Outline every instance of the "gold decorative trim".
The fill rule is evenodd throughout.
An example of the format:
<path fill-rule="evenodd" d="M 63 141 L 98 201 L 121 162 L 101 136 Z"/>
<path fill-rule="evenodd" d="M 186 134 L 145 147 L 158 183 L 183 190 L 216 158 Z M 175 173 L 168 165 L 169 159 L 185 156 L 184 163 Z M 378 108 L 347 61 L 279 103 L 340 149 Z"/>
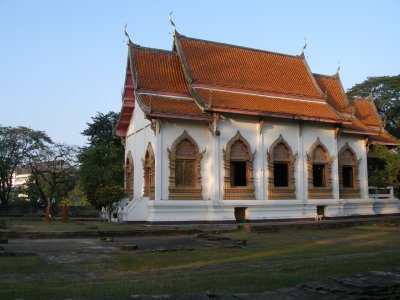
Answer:
<path fill-rule="evenodd" d="M 263 128 L 265 120 L 263 119 L 265 118 L 260 117 L 262 118 L 259 118 L 258 127 L 259 133 L 261 136 Z"/>
<path fill-rule="evenodd" d="M 125 193 L 127 198 L 131 200 L 134 198 L 134 169 L 133 160 L 132 156 L 131 151 L 129 151 L 126 159 L 125 168 Z"/>
<path fill-rule="evenodd" d="M 255 200 L 254 191 L 253 164 L 253 162 L 256 151 L 251 154 L 251 148 L 249 144 L 246 139 L 241 136 L 239 129 L 235 136 L 227 143 L 226 150 L 223 149 L 224 165 L 225 174 L 224 179 L 224 200 Z M 230 170 L 231 156 L 231 148 L 233 144 L 238 141 L 242 141 L 247 148 L 249 154 L 245 157 L 241 157 L 240 160 L 246 161 L 247 185 L 242 187 L 242 186 L 237 187 L 231 186 Z"/>
<path fill-rule="evenodd" d="M 170 171 L 169 182 L 169 200 L 202 200 L 201 169 L 201 160 L 206 150 L 200 153 L 198 145 L 194 139 L 184 130 L 182 134 L 176 139 L 172 145 L 171 150 L 167 148 L 169 156 L 169 167 Z M 186 139 L 194 145 L 196 151 L 195 160 L 195 187 L 176 187 L 176 160 L 180 158 L 176 153 L 177 147 L 179 143 Z"/>
<path fill-rule="evenodd" d="M 144 181 L 143 196 L 145 197 L 149 197 L 150 200 L 154 200 L 155 192 L 154 178 L 155 170 L 155 158 L 153 149 L 151 143 L 149 142 L 147 146 L 145 157 L 144 159 L 142 158 L 143 171 L 144 177 Z"/>

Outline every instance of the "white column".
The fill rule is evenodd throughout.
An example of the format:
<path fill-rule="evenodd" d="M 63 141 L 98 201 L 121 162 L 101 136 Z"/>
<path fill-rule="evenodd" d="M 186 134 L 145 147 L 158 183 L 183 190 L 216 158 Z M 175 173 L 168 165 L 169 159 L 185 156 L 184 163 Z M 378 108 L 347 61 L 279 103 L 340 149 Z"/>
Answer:
<path fill-rule="evenodd" d="M 335 129 L 332 132 L 332 150 L 331 154 L 333 158 L 331 164 L 331 168 L 332 188 L 332 195 L 334 199 L 339 199 L 340 195 L 339 190 L 339 180 L 338 159 L 338 152 L 337 147 L 338 149 L 338 144 L 337 142 L 338 138 L 335 133 Z"/>
<path fill-rule="evenodd" d="M 156 126 L 156 143 L 155 148 L 156 146 L 155 155 L 155 200 L 161 200 L 162 198 L 162 192 L 164 187 L 162 178 L 163 168 L 162 169 L 163 163 L 163 150 L 161 129 L 161 124 L 157 119 Z"/>
<path fill-rule="evenodd" d="M 358 143 L 360 143 L 362 148 L 361 155 L 361 160 L 359 166 L 358 165 L 359 171 L 359 184 L 361 197 L 365 199 L 369 198 L 368 181 L 368 176 L 367 155 L 367 140 L 363 140 Z"/>
<path fill-rule="evenodd" d="M 301 127 L 305 126 L 299 122 L 298 129 L 298 137 L 297 141 L 298 149 L 298 155 L 295 164 L 297 168 L 296 169 L 295 175 L 296 195 L 299 200 L 301 199 L 304 200 L 306 199 L 307 181 L 307 176 L 305 166 L 307 158 L 306 157 L 306 153 L 304 149 L 303 137 L 304 137 Z M 294 152 L 293 155 L 295 154 Z"/>
<path fill-rule="evenodd" d="M 267 181 L 266 172 L 267 169 L 266 164 L 266 153 L 264 137 L 264 124 L 261 129 L 260 138 L 261 142 L 260 151 L 262 165 L 261 170 L 261 182 L 260 186 L 262 190 L 261 193 L 261 200 L 266 200 L 266 179 Z"/>

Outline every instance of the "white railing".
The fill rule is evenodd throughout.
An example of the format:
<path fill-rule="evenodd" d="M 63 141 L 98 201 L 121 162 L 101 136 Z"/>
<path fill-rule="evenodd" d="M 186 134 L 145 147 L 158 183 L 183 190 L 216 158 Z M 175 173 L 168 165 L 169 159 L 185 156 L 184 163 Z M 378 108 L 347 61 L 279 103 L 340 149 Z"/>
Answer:
<path fill-rule="evenodd" d="M 376 199 L 395 199 L 394 195 L 394 191 L 393 187 L 388 187 L 380 188 L 372 186 L 370 186 L 368 187 L 369 193 L 369 198 Z"/>

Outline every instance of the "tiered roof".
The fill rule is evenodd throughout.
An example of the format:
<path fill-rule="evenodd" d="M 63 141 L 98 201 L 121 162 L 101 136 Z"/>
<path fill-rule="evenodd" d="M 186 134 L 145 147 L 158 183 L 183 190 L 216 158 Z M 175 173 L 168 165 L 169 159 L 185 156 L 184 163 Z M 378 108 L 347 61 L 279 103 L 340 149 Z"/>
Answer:
<path fill-rule="evenodd" d="M 122 110 L 117 130 L 118 135 L 125 136 L 132 113 L 137 103 L 149 119 L 160 118 L 190 119 L 211 121 L 213 112 L 221 112 L 335 123 L 342 132 L 372 136 L 371 141 L 390 144 L 398 141 L 384 131 L 381 121 L 372 100 L 365 98 L 347 98 L 338 75 L 329 76 L 311 73 L 304 55 L 294 56 L 231 45 L 185 37 L 175 31 L 173 51 L 169 51 L 142 47 L 129 41 L 129 50 Z"/>

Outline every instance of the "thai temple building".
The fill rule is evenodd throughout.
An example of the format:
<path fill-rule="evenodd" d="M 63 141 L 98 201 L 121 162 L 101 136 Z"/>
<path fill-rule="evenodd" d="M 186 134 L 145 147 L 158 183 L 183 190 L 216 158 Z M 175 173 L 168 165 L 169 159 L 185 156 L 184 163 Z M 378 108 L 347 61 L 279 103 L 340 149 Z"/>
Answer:
<path fill-rule="evenodd" d="M 383 198 L 372 198 L 369 193 L 367 160 L 370 144 L 397 145 L 398 141 L 386 132 L 371 97 L 353 98 L 346 96 L 338 74 L 330 76 L 312 73 L 304 55 L 289 55 L 186 37 L 174 30 L 172 51 L 143 47 L 128 41 L 128 55 L 121 113 L 116 132 L 125 141 L 125 175 L 126 198 L 120 202 L 119 220 L 125 222 L 173 223 L 188 222 L 222 222 L 276 220 L 300 220 L 313 219 L 317 216 L 325 218 L 337 218 L 358 215 L 395 214 L 400 212 L 399 201 L 391 194 Z"/>

